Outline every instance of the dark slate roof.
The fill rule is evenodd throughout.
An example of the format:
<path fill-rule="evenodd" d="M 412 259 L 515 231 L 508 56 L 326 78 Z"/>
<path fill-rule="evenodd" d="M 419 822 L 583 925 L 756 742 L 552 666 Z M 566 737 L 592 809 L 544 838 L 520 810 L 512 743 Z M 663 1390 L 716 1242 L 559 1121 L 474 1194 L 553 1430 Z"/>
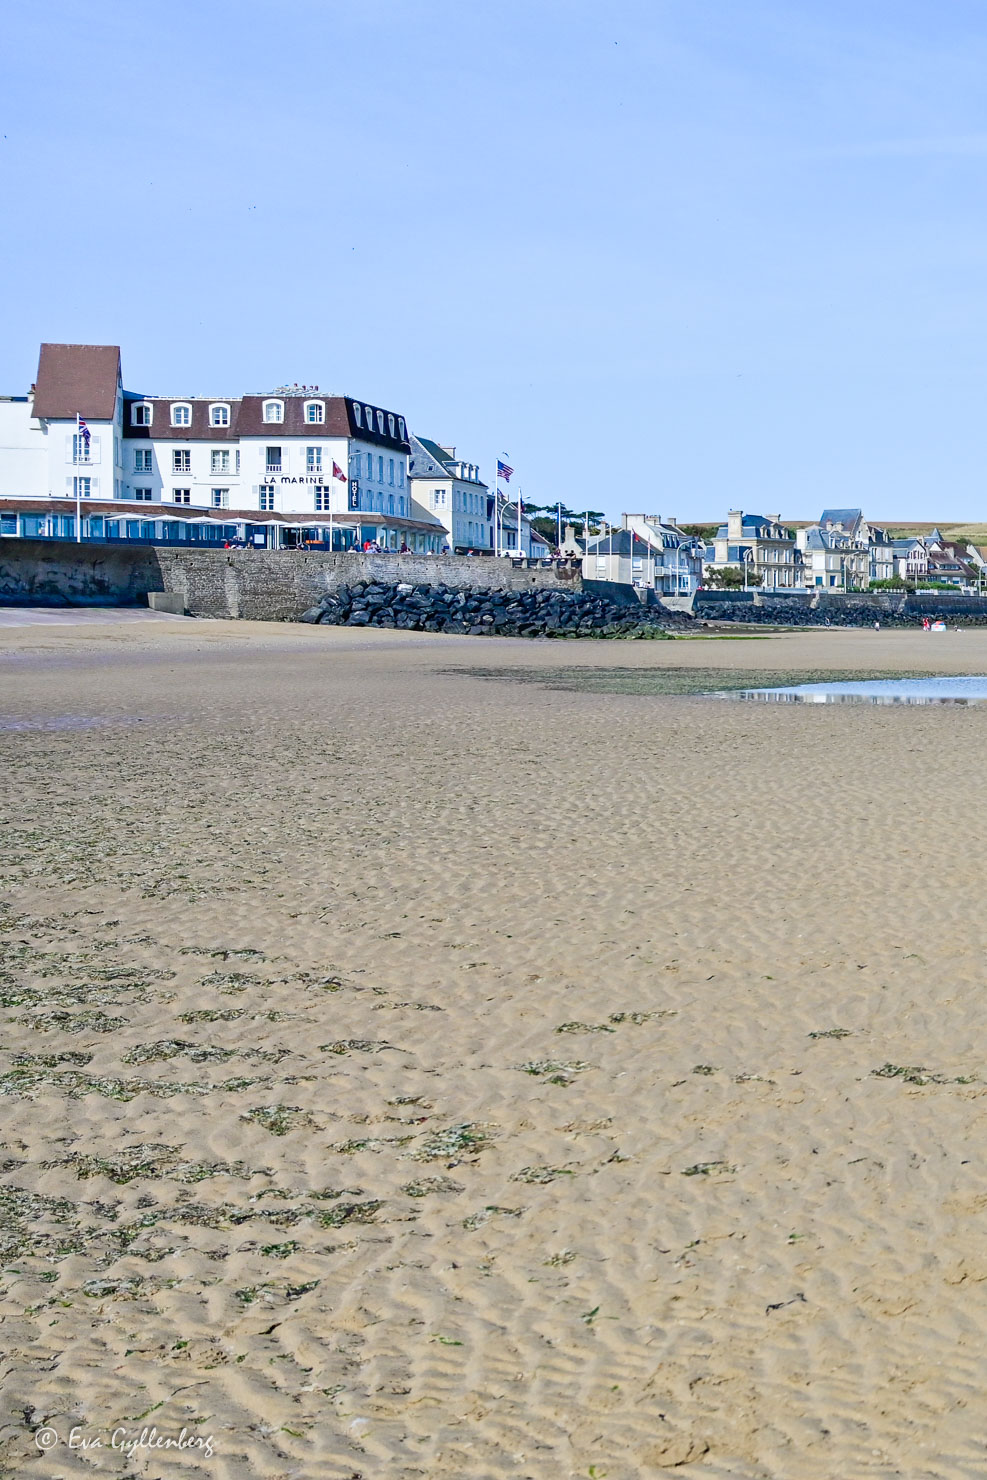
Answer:
<path fill-rule="evenodd" d="M 757 514 L 744 514 L 742 518 L 742 529 L 745 537 L 756 537 L 761 526 L 771 526 L 777 522 L 765 516 Z M 718 529 L 715 538 L 722 539 L 728 538 L 728 524 L 724 523 Z M 784 531 L 784 524 L 779 524 Z"/>
<path fill-rule="evenodd" d="M 586 548 L 587 553 L 604 556 L 610 554 L 616 555 L 622 558 L 645 557 L 650 553 L 654 553 L 663 548 L 657 539 L 650 545 L 631 531 L 622 529 L 607 534 L 590 537 Z"/>
<path fill-rule="evenodd" d="M 42 419 L 72 419 L 78 414 L 90 421 L 108 421 L 113 419 L 120 376 L 120 351 L 118 346 L 80 345 L 44 343 L 41 347 L 32 415 Z"/>
<path fill-rule="evenodd" d="M 862 510 L 858 509 L 827 509 L 822 512 L 819 521 L 820 525 L 841 524 L 845 527 L 852 526 L 862 519 Z"/>

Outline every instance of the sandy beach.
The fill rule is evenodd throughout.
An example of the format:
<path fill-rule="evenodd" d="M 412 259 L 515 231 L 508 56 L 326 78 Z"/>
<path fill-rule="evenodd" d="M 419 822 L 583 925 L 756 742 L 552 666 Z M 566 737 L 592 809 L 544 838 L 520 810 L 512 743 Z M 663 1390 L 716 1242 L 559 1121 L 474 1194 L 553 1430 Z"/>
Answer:
<path fill-rule="evenodd" d="M 620 1480 L 657 1474 L 766 1480 L 983 1476 L 987 1467 L 982 1371 L 987 1273 L 982 895 L 987 707 L 763 706 L 593 687 L 605 670 L 868 671 L 987 673 L 987 633 L 811 632 L 745 641 L 535 643 L 225 622 L 98 622 L 0 630 L 4 770 L 0 1090 L 3 1094 L 0 1474 L 427 1479 Z M 181 1449 L 112 1447 L 148 1428 L 201 1441 Z M 58 1436 L 40 1453 L 39 1426 Z"/>

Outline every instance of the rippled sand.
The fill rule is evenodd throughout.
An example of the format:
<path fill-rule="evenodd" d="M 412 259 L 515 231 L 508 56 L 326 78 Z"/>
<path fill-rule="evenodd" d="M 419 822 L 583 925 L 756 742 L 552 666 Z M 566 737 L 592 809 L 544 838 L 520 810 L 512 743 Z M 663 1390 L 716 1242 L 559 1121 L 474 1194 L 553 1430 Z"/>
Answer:
<path fill-rule="evenodd" d="M 658 668 L 987 672 L 987 634 L 809 633 L 749 643 L 533 644 L 217 622 L 0 633 L 4 765 L 2 963 L 2 1441 L 10 1474 L 65 1475 L 598 1479 L 657 1474 L 746 1477 L 981 1476 L 987 1466 L 981 1375 L 987 1281 L 982 829 L 987 708 L 778 707 L 548 687 L 470 670 Z M 35 1451 L 34 1428 L 107 1436 L 117 1427 L 210 1435 L 215 1453 L 140 1450 L 129 1468 L 109 1449 Z"/>

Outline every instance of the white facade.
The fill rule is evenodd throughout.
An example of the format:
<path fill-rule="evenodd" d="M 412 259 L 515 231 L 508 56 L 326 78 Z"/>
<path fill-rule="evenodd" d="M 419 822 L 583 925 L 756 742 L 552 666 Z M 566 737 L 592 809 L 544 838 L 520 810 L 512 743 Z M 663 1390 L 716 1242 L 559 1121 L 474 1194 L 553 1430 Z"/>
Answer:
<path fill-rule="evenodd" d="M 44 345 L 36 385 L 28 396 L 0 398 L 0 505 L 5 533 L 74 535 L 75 500 L 82 499 L 83 535 L 90 538 L 193 538 L 229 510 L 230 524 L 253 528 L 252 542 L 279 543 L 317 542 L 344 548 L 373 543 L 383 548 L 438 552 L 444 540 L 443 526 L 425 510 L 413 507 L 408 471 L 409 442 L 404 418 L 358 399 L 321 394 L 315 387 L 282 387 L 268 394 L 235 397 L 143 398 L 124 393 L 119 374 L 119 351 L 109 346 Z M 34 517 L 33 500 L 45 501 L 44 517 Z M 77 413 L 82 416 L 89 438 L 79 435 Z"/>
<path fill-rule="evenodd" d="M 702 568 L 701 543 L 678 528 L 672 519 L 664 520 L 658 515 L 623 514 L 622 527 L 589 538 L 583 558 L 583 575 L 585 579 L 618 582 L 672 596 L 689 596 L 701 584 Z"/>
<path fill-rule="evenodd" d="M 415 499 L 444 525 L 447 543 L 452 553 L 495 553 L 494 497 L 480 476 L 479 466 L 456 457 L 456 447 L 448 447 L 423 437 L 413 436 L 410 472 Z"/>

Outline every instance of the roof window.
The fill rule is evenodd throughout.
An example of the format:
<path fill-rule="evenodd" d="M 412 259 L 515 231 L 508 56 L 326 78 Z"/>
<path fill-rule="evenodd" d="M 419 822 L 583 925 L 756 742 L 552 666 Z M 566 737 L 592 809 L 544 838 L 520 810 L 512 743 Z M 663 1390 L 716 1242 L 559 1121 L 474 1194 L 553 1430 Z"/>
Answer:
<path fill-rule="evenodd" d="M 230 405 L 217 403 L 210 406 L 210 425 L 214 427 L 227 427 L 230 423 Z"/>
<path fill-rule="evenodd" d="M 190 405 L 182 403 L 172 404 L 171 413 L 171 424 L 176 427 L 187 427 L 191 425 L 192 415 L 192 410 Z"/>
<path fill-rule="evenodd" d="M 305 407 L 304 414 L 306 423 L 311 424 L 320 424 L 325 422 L 325 410 L 324 403 L 320 401 L 310 401 L 305 403 Z"/>
<path fill-rule="evenodd" d="M 362 427 L 362 413 L 361 406 L 357 403 L 353 402 L 353 410 L 354 420 L 357 427 Z"/>
<path fill-rule="evenodd" d="M 283 402 L 275 400 L 264 401 L 263 410 L 263 419 L 265 423 L 279 423 L 283 422 L 284 414 L 284 409 Z"/>
<path fill-rule="evenodd" d="M 134 426 L 150 426 L 152 422 L 153 407 L 148 403 L 144 402 L 139 402 L 132 405 L 131 416 L 131 424 Z"/>

